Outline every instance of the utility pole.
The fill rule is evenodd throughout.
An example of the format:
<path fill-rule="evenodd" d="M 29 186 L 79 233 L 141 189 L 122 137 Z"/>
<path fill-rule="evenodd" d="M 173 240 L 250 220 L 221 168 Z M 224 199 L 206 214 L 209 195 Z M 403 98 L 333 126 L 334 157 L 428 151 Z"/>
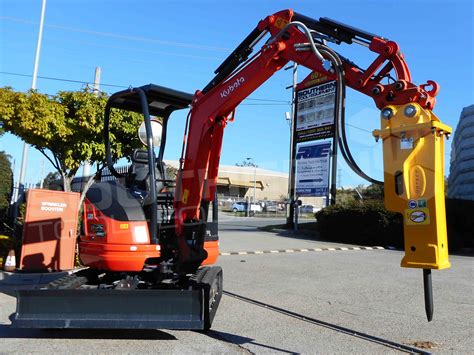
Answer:
<path fill-rule="evenodd" d="M 25 182 L 26 170 L 27 166 L 29 145 L 24 141 L 23 147 L 22 158 L 19 177 L 17 189 L 16 187 L 15 191 L 14 200 L 15 205 L 14 207 L 13 216 L 14 220 L 18 217 L 18 200 L 23 196 L 25 185 L 24 187 Z M 34 66 L 31 89 L 36 91 L 38 69 L 40 56 L 42 39 L 44 23 L 44 19 L 46 6 L 46 0 L 42 0 L 42 4 L 41 13 L 38 36 L 36 50 Z"/>
<path fill-rule="evenodd" d="M 294 134 L 296 123 L 296 97 L 297 75 L 297 63 L 294 62 L 292 67 L 285 68 L 285 70 L 292 69 L 292 85 L 286 88 L 292 88 L 291 112 L 290 123 L 290 136 L 289 171 L 288 188 L 289 210 L 287 216 L 287 227 L 292 228 L 294 224 L 294 213 L 295 191 L 295 174 L 294 153 L 295 144 L 294 139 Z"/>
<path fill-rule="evenodd" d="M 44 158 L 41 159 L 40 172 L 40 189 L 43 189 L 44 175 Z"/>
<path fill-rule="evenodd" d="M 94 85 L 93 87 L 94 93 L 97 97 L 99 93 L 100 82 L 101 74 L 101 67 L 96 67 L 95 70 Z"/>
<path fill-rule="evenodd" d="M 99 95 L 99 91 L 101 74 L 101 67 L 96 67 L 95 70 L 93 89 L 94 94 L 97 96 Z M 83 166 L 83 172 L 82 177 L 86 177 L 90 176 L 91 165 L 89 161 L 85 160 Z"/>

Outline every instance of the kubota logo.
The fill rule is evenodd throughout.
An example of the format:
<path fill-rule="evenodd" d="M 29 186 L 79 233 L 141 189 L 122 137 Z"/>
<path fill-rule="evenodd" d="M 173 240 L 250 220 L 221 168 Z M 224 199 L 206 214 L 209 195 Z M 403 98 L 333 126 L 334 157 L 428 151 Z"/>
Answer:
<path fill-rule="evenodd" d="M 244 77 L 239 77 L 241 78 L 238 78 L 231 84 L 225 89 L 220 93 L 221 98 L 225 98 L 229 95 L 235 90 L 243 83 L 245 82 L 245 81 Z"/>

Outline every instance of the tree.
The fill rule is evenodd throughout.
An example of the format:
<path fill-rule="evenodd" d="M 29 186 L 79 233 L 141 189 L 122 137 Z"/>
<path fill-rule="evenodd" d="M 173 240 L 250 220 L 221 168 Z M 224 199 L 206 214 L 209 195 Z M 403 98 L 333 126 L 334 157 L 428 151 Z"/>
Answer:
<path fill-rule="evenodd" d="M 56 181 L 61 179 L 61 175 L 56 171 L 54 172 L 49 172 L 43 180 L 43 188 L 45 189 L 49 189 L 51 188 L 51 184 Z"/>
<path fill-rule="evenodd" d="M 105 162 L 105 146 L 103 140 L 103 124 L 104 110 L 108 97 L 103 93 L 95 94 L 87 88 L 77 92 L 61 91 L 56 95 L 50 96 L 31 90 L 26 93 L 16 92 L 8 87 L 0 88 L 0 119 L 5 130 L 19 137 L 40 151 L 49 161 L 62 177 L 65 191 L 70 191 L 72 181 L 83 161 L 96 162 Z M 138 148 L 142 145 L 137 136 L 137 130 L 143 119 L 141 114 L 126 111 L 112 110 L 110 118 L 110 137 L 114 160 L 123 156 L 130 156 L 134 148 Z M 83 196 L 93 181 L 92 176 L 84 189 Z"/>
<path fill-rule="evenodd" d="M 5 220 L 8 210 L 10 203 L 11 196 L 13 184 L 13 172 L 11 166 L 10 160 L 10 156 L 4 152 L 0 150 L 0 221 Z"/>
<path fill-rule="evenodd" d="M 256 165 L 253 161 L 245 160 L 241 163 L 237 163 L 234 165 L 241 167 L 258 167 L 258 165 Z"/>
<path fill-rule="evenodd" d="M 364 199 L 379 200 L 383 200 L 384 198 L 384 185 L 372 184 L 370 185 L 364 189 L 362 194 L 364 198 Z"/>

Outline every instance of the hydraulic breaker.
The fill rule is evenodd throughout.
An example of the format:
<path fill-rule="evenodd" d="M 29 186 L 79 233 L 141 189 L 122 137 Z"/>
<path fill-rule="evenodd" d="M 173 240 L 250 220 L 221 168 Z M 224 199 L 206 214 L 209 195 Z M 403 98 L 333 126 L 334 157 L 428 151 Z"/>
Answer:
<path fill-rule="evenodd" d="M 381 129 L 373 132 L 374 138 L 383 140 L 385 206 L 389 210 L 403 214 L 405 255 L 400 263 L 402 267 L 420 268 L 424 269 L 425 296 L 428 320 L 431 320 L 433 310 L 431 292 L 431 269 L 442 269 L 449 268 L 445 205 L 444 182 L 444 137 L 448 136 L 452 130 L 449 126 L 442 124 L 439 119 L 429 110 L 423 108 L 415 102 L 410 104 L 387 106 L 381 112 Z"/>

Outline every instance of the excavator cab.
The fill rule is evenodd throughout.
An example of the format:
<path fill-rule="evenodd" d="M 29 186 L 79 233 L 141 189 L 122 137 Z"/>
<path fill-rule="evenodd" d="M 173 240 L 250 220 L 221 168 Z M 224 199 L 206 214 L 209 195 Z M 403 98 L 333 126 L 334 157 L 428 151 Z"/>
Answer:
<path fill-rule="evenodd" d="M 84 212 L 84 225 L 85 235 L 81 236 L 81 242 L 79 246 L 81 261 L 87 266 L 112 271 L 141 271 L 145 265 L 158 264 L 172 257 L 175 249 L 173 210 L 175 180 L 167 178 L 167 171 L 163 158 L 166 144 L 168 120 L 174 111 L 189 107 L 193 96 L 190 94 L 150 84 L 137 88 L 133 88 L 115 93 L 110 97 L 105 110 L 104 133 L 108 169 L 118 182 L 105 181 L 93 185 L 86 196 Z M 135 149 L 131 158 L 131 164 L 126 174 L 115 170 L 110 141 L 110 116 L 112 108 L 142 113 L 145 120 L 138 129 L 138 135 L 146 149 Z M 208 256 L 204 263 L 211 264 L 216 261 L 218 253 L 217 216 L 217 206 L 214 206 L 212 215 L 213 219 L 207 228 L 205 246 Z M 138 215 L 136 221 L 129 218 L 117 218 L 117 213 L 109 213 L 100 206 L 105 201 L 96 197 L 97 189 L 111 191 L 107 196 L 111 205 L 123 209 L 136 209 L 139 204 L 144 213 Z M 103 248 L 109 248 L 112 244 L 122 251 L 122 257 L 117 256 L 118 251 L 108 252 Z M 105 226 L 99 230 L 105 235 L 100 238 L 96 235 L 97 223 Z M 117 231 L 109 239 L 107 231 Z M 142 221 L 146 221 L 146 229 Z M 106 196 L 103 191 L 100 196 Z M 158 152 L 155 156 L 155 147 Z M 135 249 L 133 254 L 130 248 Z"/>

